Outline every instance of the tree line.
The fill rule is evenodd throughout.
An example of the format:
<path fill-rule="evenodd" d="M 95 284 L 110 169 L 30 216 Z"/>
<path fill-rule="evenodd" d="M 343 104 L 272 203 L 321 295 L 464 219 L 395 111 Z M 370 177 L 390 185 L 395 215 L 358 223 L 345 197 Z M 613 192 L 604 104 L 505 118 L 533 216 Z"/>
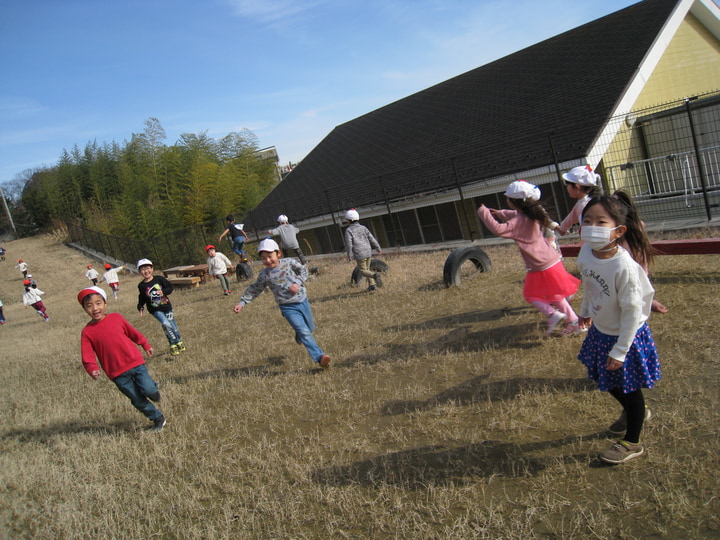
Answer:
<path fill-rule="evenodd" d="M 115 142 L 102 144 L 90 143 L 81 151 L 76 145 L 70 152 L 64 150 L 56 166 L 32 171 L 24 185 L 16 209 L 22 228 L 46 229 L 58 223 L 78 223 L 102 233 L 134 239 L 141 239 L 213 220 L 228 214 L 242 214 L 254 208 L 277 183 L 278 177 L 275 162 L 259 158 L 257 139 L 249 130 L 233 132 L 218 140 L 208 137 L 205 132 L 198 134 L 182 134 L 174 145 L 169 146 L 164 143 L 166 135 L 158 119 L 148 118 L 143 133 L 135 134 L 121 146 Z"/>

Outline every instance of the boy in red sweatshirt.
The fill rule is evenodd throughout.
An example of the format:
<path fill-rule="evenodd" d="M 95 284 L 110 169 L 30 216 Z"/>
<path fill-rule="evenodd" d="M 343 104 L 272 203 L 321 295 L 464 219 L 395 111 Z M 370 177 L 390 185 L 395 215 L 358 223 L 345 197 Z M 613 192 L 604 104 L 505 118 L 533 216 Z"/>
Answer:
<path fill-rule="evenodd" d="M 105 291 L 96 285 L 79 291 L 78 301 L 92 320 L 82 329 L 81 340 L 82 363 L 85 369 L 92 378 L 96 380 L 101 376 L 100 367 L 115 384 L 119 390 L 129 398 L 133 406 L 143 413 L 153 424 L 150 430 L 160 432 L 166 423 L 164 416 L 150 401 L 159 402 L 161 398 L 157 384 L 149 374 L 142 354 L 136 344 L 143 348 L 149 357 L 153 355 L 153 349 L 143 334 L 138 331 L 119 313 L 106 314 L 107 300 Z"/>

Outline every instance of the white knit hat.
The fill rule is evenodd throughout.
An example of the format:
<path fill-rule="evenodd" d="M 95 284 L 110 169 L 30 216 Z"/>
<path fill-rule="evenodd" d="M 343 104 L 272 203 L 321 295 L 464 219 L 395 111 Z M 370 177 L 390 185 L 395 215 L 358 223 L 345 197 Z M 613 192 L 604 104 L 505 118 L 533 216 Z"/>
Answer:
<path fill-rule="evenodd" d="M 277 217 L 277 221 L 280 223 L 288 223 L 289 220 L 287 216 L 283 214 L 282 214 Z"/>
<path fill-rule="evenodd" d="M 359 214 L 355 209 L 351 209 L 345 212 L 345 219 L 349 221 L 358 221 L 359 219 Z"/>
<path fill-rule="evenodd" d="M 518 180 L 511 183 L 506 190 L 505 195 L 506 196 L 512 199 L 531 200 L 538 201 L 541 196 L 541 192 L 538 186 L 531 184 L 524 180 Z"/>
<path fill-rule="evenodd" d="M 280 249 L 278 245 L 274 240 L 270 238 L 266 238 L 259 243 L 258 248 L 258 253 L 263 252 L 270 252 L 279 251 Z"/>
<path fill-rule="evenodd" d="M 138 270 L 143 266 L 150 265 L 148 266 L 153 266 L 153 264 L 149 259 L 145 258 L 138 260 L 136 267 Z"/>
<path fill-rule="evenodd" d="M 601 177 L 596 173 L 592 169 L 590 166 L 578 166 L 563 174 L 562 175 L 563 179 L 569 182 L 577 184 L 581 186 L 597 186 Z"/>

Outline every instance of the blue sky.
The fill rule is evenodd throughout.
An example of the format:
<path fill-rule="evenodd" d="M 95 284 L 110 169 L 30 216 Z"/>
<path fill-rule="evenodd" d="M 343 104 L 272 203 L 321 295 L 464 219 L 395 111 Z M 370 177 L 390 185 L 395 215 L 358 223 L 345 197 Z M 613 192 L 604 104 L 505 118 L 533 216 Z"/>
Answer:
<path fill-rule="evenodd" d="M 276 146 L 281 163 L 297 162 L 309 153 L 334 127 L 411 94 L 560 33 L 635 3 L 631 0 L 497 0 L 4 0 L 0 5 L 0 184 L 11 181 L 25 170 L 57 163 L 63 149 L 84 148 L 89 141 L 122 143 L 143 130 L 146 118 L 158 117 L 167 134 L 166 144 L 174 144 L 182 133 L 205 133 L 217 139 L 246 127 L 257 135 L 260 147 Z"/>

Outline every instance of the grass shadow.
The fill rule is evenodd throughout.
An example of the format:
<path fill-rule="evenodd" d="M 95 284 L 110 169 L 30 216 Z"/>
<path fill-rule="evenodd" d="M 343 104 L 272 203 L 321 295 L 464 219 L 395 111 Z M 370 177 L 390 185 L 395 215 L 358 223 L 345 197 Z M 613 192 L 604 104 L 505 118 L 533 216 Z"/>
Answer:
<path fill-rule="evenodd" d="M 449 449 L 438 446 L 427 446 L 383 455 L 343 466 L 333 466 L 315 471 L 310 475 L 316 483 L 335 486 L 362 485 L 373 487 L 392 485 L 410 489 L 425 488 L 430 484 L 439 484 L 457 486 L 476 484 L 478 477 L 488 478 L 493 477 L 523 478 L 535 476 L 552 464 L 590 462 L 594 458 L 585 454 L 562 454 L 550 456 L 532 456 L 533 452 L 545 452 L 586 440 L 605 439 L 607 435 L 604 431 L 588 435 L 567 437 L 545 441 L 526 443 L 510 443 L 495 441 L 485 441 Z"/>
<path fill-rule="evenodd" d="M 458 325 L 493 321 L 505 317 L 521 315 L 535 310 L 528 306 L 519 306 L 512 308 L 506 308 L 487 310 L 479 310 L 455 314 L 426 321 L 419 323 L 413 323 L 385 328 L 384 331 L 391 332 L 421 330 L 436 328 L 456 328 Z"/>
<path fill-rule="evenodd" d="M 453 403 L 459 405 L 465 405 L 477 402 L 492 402 L 513 399 L 522 394 L 536 392 L 569 393 L 592 391 L 596 389 L 596 384 L 588 379 L 563 379 L 518 377 L 501 381 L 485 382 L 490 375 L 486 374 L 469 379 L 460 384 L 450 388 L 426 400 L 398 401 L 391 401 L 381 408 L 381 413 L 385 416 L 389 416 L 427 410 L 448 403 Z"/>
<path fill-rule="evenodd" d="M 74 422 L 59 424 L 55 424 L 41 428 L 33 429 L 26 429 L 14 430 L 1 435 L 2 440 L 14 440 L 24 443 L 30 442 L 47 443 L 57 436 L 68 435 L 89 434 L 101 436 L 108 435 L 126 434 L 138 430 L 138 423 L 130 421 L 118 421 L 104 424 L 81 422 Z"/>
<path fill-rule="evenodd" d="M 366 365 L 372 365 L 382 361 L 393 361 L 464 352 L 485 352 L 501 348 L 529 349 L 540 346 L 542 338 L 537 332 L 535 322 L 519 325 L 511 325 L 474 332 L 470 332 L 466 327 L 455 328 L 446 334 L 433 341 L 405 344 L 385 344 L 380 352 L 355 355 L 344 360 L 341 365 L 345 366 Z"/>

